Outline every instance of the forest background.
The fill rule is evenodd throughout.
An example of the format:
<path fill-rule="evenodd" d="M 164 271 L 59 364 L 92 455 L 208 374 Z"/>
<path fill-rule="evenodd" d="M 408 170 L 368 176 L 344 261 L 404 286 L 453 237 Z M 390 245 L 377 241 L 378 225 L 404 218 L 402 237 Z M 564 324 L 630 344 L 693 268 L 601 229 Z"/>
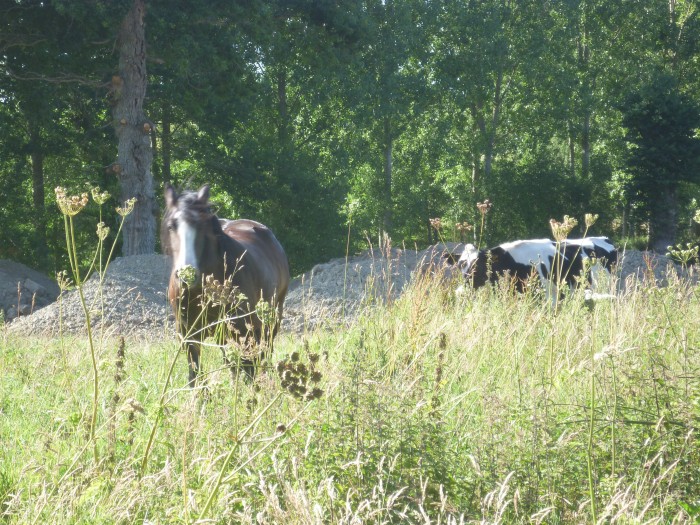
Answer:
<path fill-rule="evenodd" d="M 480 216 L 475 204 L 488 198 L 494 205 L 484 235 L 484 245 L 526 237 L 549 236 L 549 219 L 589 212 L 601 214 L 594 232 L 663 251 L 669 243 L 698 241 L 692 217 L 700 206 L 700 15 L 696 0 L 561 0 L 557 1 L 467 0 L 191 0 L 0 0 L 0 257 L 17 260 L 50 273 L 68 267 L 62 217 L 55 205 L 54 188 L 61 185 L 78 194 L 97 185 L 120 200 L 137 197 L 137 208 L 125 223 L 123 255 L 157 251 L 163 182 L 187 188 L 210 183 L 220 216 L 254 218 L 272 227 L 288 251 L 293 273 L 366 245 L 366 239 L 387 231 L 395 245 L 424 246 L 438 240 L 430 219 L 440 217 L 443 240 L 471 240 L 478 234 Z M 87 210 L 77 218 L 79 241 L 91 246 L 95 218 Z M 116 233 L 117 213 L 101 217 Z"/>

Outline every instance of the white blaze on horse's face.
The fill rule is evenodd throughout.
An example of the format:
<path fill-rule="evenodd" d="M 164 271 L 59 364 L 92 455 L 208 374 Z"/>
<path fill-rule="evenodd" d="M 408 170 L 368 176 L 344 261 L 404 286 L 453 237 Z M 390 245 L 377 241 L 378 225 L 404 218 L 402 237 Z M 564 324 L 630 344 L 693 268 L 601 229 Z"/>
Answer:
<path fill-rule="evenodd" d="M 177 260 L 175 262 L 175 269 L 179 270 L 187 266 L 192 266 L 199 275 L 200 270 L 197 258 L 196 246 L 197 230 L 185 220 L 179 220 L 177 223 L 176 233 L 179 240 L 179 247 Z"/>

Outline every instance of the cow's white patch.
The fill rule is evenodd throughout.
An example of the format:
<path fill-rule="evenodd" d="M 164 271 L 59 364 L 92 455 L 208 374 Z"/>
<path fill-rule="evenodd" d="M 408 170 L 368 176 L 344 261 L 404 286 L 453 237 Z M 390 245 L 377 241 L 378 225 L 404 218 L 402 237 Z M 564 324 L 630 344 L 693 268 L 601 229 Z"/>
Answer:
<path fill-rule="evenodd" d="M 609 241 L 606 237 L 587 237 L 578 239 L 567 239 L 566 243 L 573 246 L 577 246 L 581 248 L 581 255 L 584 260 L 589 259 L 593 260 L 595 256 L 591 257 L 588 252 L 593 252 L 597 248 L 610 255 L 616 248 Z M 590 267 L 591 286 L 596 289 L 598 286 L 600 271 L 609 274 L 609 270 L 596 260 Z"/>
<path fill-rule="evenodd" d="M 531 265 L 536 268 L 541 279 L 546 280 L 543 270 L 545 270 L 548 276 L 551 272 L 551 261 L 554 260 L 557 252 L 554 244 L 548 239 L 535 239 L 529 240 L 516 241 L 502 244 L 499 246 L 512 257 L 517 264 L 527 265 Z"/>
<path fill-rule="evenodd" d="M 178 270 L 191 265 L 197 272 L 199 269 L 195 247 L 196 233 L 196 229 L 182 219 L 177 226 L 177 233 L 179 238 L 180 246 L 177 261 L 175 261 L 175 269 Z"/>
<path fill-rule="evenodd" d="M 460 268 L 469 269 L 474 264 L 478 257 L 479 251 L 473 244 L 466 244 L 463 251 L 457 264 Z"/>
<path fill-rule="evenodd" d="M 567 239 L 566 243 L 570 245 L 579 246 L 585 249 L 590 250 L 597 248 L 611 254 L 615 249 L 614 245 L 612 245 L 606 237 L 587 237 L 586 238 L 576 239 Z M 585 252 L 583 255 L 586 256 Z"/>
<path fill-rule="evenodd" d="M 515 241 L 501 244 L 500 247 L 513 258 L 514 262 L 522 265 L 534 267 L 540 280 L 540 282 L 551 302 L 555 305 L 557 294 L 556 284 L 547 277 L 551 275 L 551 263 L 556 260 L 557 253 L 555 245 L 550 239 L 534 239 L 528 240 Z"/>

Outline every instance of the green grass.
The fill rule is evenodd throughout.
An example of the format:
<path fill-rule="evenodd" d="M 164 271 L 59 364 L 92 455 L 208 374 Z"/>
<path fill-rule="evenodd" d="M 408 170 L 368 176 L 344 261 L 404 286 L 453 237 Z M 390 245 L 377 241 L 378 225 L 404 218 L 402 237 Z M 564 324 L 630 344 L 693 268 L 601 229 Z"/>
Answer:
<path fill-rule="evenodd" d="M 639 286 L 616 301 L 586 309 L 580 297 L 569 298 L 555 315 L 539 297 L 512 297 L 506 289 L 488 289 L 456 298 L 444 287 L 426 281 L 417 283 L 395 304 L 369 309 L 351 328 L 278 338 L 272 364 L 296 352 L 307 366 L 312 354 L 318 354 L 323 397 L 306 403 L 285 393 L 274 368 L 259 376 L 255 384 L 233 383 L 217 349 L 204 351 L 205 387 L 197 391 L 187 390 L 186 363 L 180 353 L 170 385 L 164 385 L 178 348 L 175 342 L 126 341 L 123 380 L 115 381 L 118 340 L 99 345 L 96 354 L 101 385 L 96 430 L 97 460 L 89 438 L 93 405 L 92 360 L 85 339 L 64 340 L 65 362 L 59 340 L 31 339 L 3 333 L 0 350 L 0 523 L 196 523 L 349 523 L 591 523 L 594 516 L 602 523 L 692 523 L 700 513 L 700 289 L 676 280 L 667 288 Z M 143 459 L 155 424 L 154 440 L 143 472 Z"/>

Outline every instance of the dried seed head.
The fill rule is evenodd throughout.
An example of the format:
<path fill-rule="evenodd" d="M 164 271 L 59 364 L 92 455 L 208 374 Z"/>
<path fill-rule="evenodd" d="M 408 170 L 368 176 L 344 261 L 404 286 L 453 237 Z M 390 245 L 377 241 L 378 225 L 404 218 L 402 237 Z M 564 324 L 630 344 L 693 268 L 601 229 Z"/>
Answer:
<path fill-rule="evenodd" d="M 96 187 L 91 188 L 91 192 L 93 200 L 99 205 L 103 205 L 111 196 L 108 192 L 101 192 L 99 187 L 95 186 Z"/>
<path fill-rule="evenodd" d="M 478 202 L 477 205 L 477 209 L 478 209 L 482 216 L 484 216 L 489 212 L 493 205 L 492 202 L 488 199 L 487 199 L 483 202 Z"/>
<path fill-rule="evenodd" d="M 596 214 L 586 213 L 584 218 L 585 222 L 586 228 L 589 228 L 595 224 L 599 217 L 599 214 Z"/>
<path fill-rule="evenodd" d="M 67 196 L 64 188 L 60 187 L 56 187 L 55 190 L 57 205 L 62 213 L 67 216 L 75 216 L 88 204 L 88 193 L 83 193 L 79 196 L 76 195 L 72 196 Z"/>
<path fill-rule="evenodd" d="M 276 428 L 276 430 L 278 433 L 282 433 L 286 432 L 287 428 L 286 425 L 282 424 L 278 424 Z"/>
<path fill-rule="evenodd" d="M 68 273 L 65 269 L 61 271 L 56 273 L 56 277 L 57 283 L 61 291 L 65 291 L 71 289 L 73 285 L 73 282 L 68 275 Z"/>
<path fill-rule="evenodd" d="M 550 226 L 554 237 L 556 241 L 563 241 L 567 238 L 569 234 L 578 223 L 576 219 L 565 214 L 563 221 L 559 222 L 554 219 L 550 219 Z"/>
<path fill-rule="evenodd" d="M 130 214 L 133 210 L 137 200 L 135 197 L 125 201 L 123 206 L 114 208 L 120 216 L 125 217 Z"/>
<path fill-rule="evenodd" d="M 96 231 L 98 238 L 102 241 L 104 241 L 109 234 L 110 230 L 110 229 L 104 222 L 100 222 L 97 226 L 97 231 Z"/>
<path fill-rule="evenodd" d="M 442 228 L 442 223 L 441 218 L 433 218 L 429 219 L 430 224 L 435 230 L 439 232 Z"/>

